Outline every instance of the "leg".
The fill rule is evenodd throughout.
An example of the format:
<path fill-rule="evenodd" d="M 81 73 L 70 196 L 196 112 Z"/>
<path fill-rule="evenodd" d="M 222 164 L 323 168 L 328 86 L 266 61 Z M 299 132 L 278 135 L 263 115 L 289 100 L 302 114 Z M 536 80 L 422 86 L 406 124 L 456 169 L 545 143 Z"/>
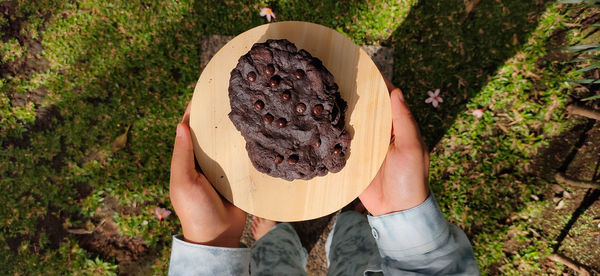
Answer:
<path fill-rule="evenodd" d="M 250 271 L 252 275 L 306 275 L 306 266 L 308 254 L 302 246 L 299 238 L 292 226 L 288 223 L 280 223 L 269 228 L 269 224 L 274 222 L 255 217 L 256 223 L 253 222 L 253 232 L 257 241 L 252 247 L 252 255 Z M 265 224 L 267 225 L 265 234 Z"/>
<path fill-rule="evenodd" d="M 375 241 L 371 233 L 371 229 L 365 216 L 355 211 L 347 211 L 340 214 L 335 223 L 334 227 L 327 240 L 326 247 L 327 258 L 329 266 L 328 275 L 362 275 L 369 268 L 370 272 L 379 270 L 377 265 L 380 261 L 380 255 Z"/>

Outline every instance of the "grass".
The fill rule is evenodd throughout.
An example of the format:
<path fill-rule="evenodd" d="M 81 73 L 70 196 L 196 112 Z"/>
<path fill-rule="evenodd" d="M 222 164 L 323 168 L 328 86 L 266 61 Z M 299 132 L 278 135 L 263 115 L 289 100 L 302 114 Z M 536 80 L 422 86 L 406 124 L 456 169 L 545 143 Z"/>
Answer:
<path fill-rule="evenodd" d="M 359 44 L 381 44 L 395 47 L 394 80 L 405 92 L 428 144 L 432 149 L 431 186 L 448 218 L 469 233 L 481 271 L 487 274 L 538 274 L 544 271 L 541 261 L 551 250 L 552 236 L 532 227 L 528 219 L 539 217 L 542 209 L 552 204 L 547 200 L 534 201 L 532 195 L 541 195 L 550 183 L 537 172 L 540 152 L 556 137 L 571 127 L 562 110 L 573 85 L 565 81 L 582 76 L 562 61 L 559 46 L 574 45 L 583 39 L 578 29 L 565 26 L 573 19 L 563 7 L 546 1 L 483 1 L 471 10 L 463 1 L 287 1 L 162 1 L 155 3 L 143 1 L 86 1 L 78 3 L 40 1 L 0 1 L 0 5 L 14 5 L 14 12 L 0 20 L 2 69 L 21 68 L 17 73 L 4 73 L 0 83 L 0 136 L 2 144 L 0 159 L 0 202 L 0 245 L 0 273 L 5 274 L 114 274 L 126 270 L 117 257 L 82 248 L 80 236 L 65 233 L 64 229 L 95 230 L 107 218 L 113 221 L 122 235 L 142 238 L 148 249 L 149 260 L 142 261 L 148 272 L 163 274 L 167 271 L 171 236 L 181 231 L 174 215 L 159 223 L 153 215 L 155 206 L 171 208 L 168 196 L 169 164 L 175 126 L 189 100 L 199 74 L 200 42 L 204 34 L 234 35 L 266 22 L 258 16 L 258 8 L 269 6 L 276 12 L 278 20 L 305 20 L 329 26 L 345 34 Z M 444 102 L 438 110 L 425 104 L 426 91 L 441 88 Z M 112 142 L 129 128 L 127 144 L 122 150 L 112 151 Z M 516 241 L 513 253 L 504 251 L 508 236 Z M 37 54 L 32 43 L 40 40 L 44 50 Z M 484 116 L 476 119 L 470 112 L 482 108 Z M 531 239 L 532 231 L 541 233 L 545 239 Z M 110 209 L 107 201 L 117 201 Z"/>

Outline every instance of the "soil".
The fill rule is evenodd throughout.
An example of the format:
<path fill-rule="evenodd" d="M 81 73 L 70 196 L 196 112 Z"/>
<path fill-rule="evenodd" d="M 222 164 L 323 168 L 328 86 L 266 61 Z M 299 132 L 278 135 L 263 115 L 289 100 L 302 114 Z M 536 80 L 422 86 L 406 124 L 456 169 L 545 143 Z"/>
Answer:
<path fill-rule="evenodd" d="M 5 1 L 0 4 L 0 15 L 9 21 L 0 31 L 0 39 L 3 43 L 12 38 L 16 39 L 21 46 L 25 48 L 25 55 L 12 61 L 0 63 L 0 79 L 17 80 L 31 77 L 35 73 L 47 71 L 49 68 L 49 63 L 42 55 L 43 47 L 41 43 L 41 38 L 36 39 L 26 36 L 22 30 L 23 23 L 27 21 L 29 15 L 15 16 L 18 3 L 15 1 Z M 53 105 L 42 107 L 42 103 L 48 93 L 44 85 L 23 93 L 18 93 L 15 91 L 8 91 L 7 95 L 10 101 L 10 105 L 14 107 L 21 107 L 30 103 L 34 104 L 36 117 L 34 123 L 27 127 L 32 131 L 40 131 L 52 129 L 56 122 L 61 122 L 62 118 L 58 109 Z M 29 136 L 27 132 L 20 138 L 8 137 L 1 143 L 4 148 L 11 144 L 18 147 L 27 147 L 29 144 Z M 41 17 L 47 21 L 50 17 L 50 13 Z"/>
<path fill-rule="evenodd" d="M 142 239 L 137 237 L 132 237 L 120 235 L 118 232 L 118 227 L 111 221 L 107 220 L 99 226 L 90 234 L 79 236 L 79 245 L 91 253 L 99 255 L 101 258 L 109 260 L 116 260 L 122 270 L 122 266 L 126 266 L 140 260 L 149 250 Z"/>
<path fill-rule="evenodd" d="M 58 209 L 50 207 L 46 214 L 40 217 L 37 221 L 35 234 L 26 234 L 11 238 L 7 238 L 6 241 L 9 248 L 14 254 L 16 254 L 21 243 L 25 241 L 29 241 L 31 253 L 38 254 L 42 254 L 46 249 L 54 250 L 58 249 L 61 243 L 67 235 L 67 231 L 62 227 L 63 223 L 66 218 L 66 214 L 62 213 L 57 217 Z M 40 243 L 41 233 L 44 233 L 48 240 L 48 244 L 42 245 Z"/>
<path fill-rule="evenodd" d="M 541 236 L 536 238 L 557 242 L 553 247 L 554 253 L 559 253 L 594 272 L 600 274 L 600 199 L 600 190 L 576 188 L 558 185 L 553 178 L 554 173 L 563 172 L 568 178 L 586 181 L 598 181 L 600 177 L 600 123 L 573 115 L 570 119 L 573 127 L 562 135 L 553 139 L 549 146 L 543 151 L 534 171 L 549 182 L 549 187 L 540 198 L 551 199 L 553 203 L 543 211 L 541 217 L 533 218 L 532 226 L 540 232 Z M 554 262 L 546 260 L 543 264 L 546 271 L 556 274 L 567 273 L 575 276 L 575 272 L 565 267 L 561 270 Z M 507 250 L 517 252 L 517 247 L 511 247 L 510 234 L 505 244 Z"/>

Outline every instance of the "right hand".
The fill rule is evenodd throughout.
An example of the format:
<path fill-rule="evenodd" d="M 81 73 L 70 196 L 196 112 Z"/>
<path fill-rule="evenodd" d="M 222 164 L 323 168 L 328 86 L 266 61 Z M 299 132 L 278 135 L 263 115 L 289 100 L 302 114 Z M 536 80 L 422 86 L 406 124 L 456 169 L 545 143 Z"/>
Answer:
<path fill-rule="evenodd" d="M 236 207 L 218 194 L 206 177 L 195 169 L 194 155 L 191 132 L 189 126 L 190 106 L 189 104 L 181 123 L 178 123 L 171 165 L 170 190 L 170 198 L 174 209 L 181 223 L 184 239 L 188 242 L 212 246 L 225 247 L 238 247 L 239 242 L 245 225 L 246 213 Z"/>
<path fill-rule="evenodd" d="M 377 216 L 405 210 L 415 207 L 425 201 L 429 195 L 428 181 L 429 165 L 429 154 L 420 134 L 416 123 L 404 99 L 402 92 L 386 79 L 386 84 L 390 93 L 393 129 L 391 142 L 385 159 L 380 169 L 370 184 L 359 197 L 364 206 L 372 215 Z"/>

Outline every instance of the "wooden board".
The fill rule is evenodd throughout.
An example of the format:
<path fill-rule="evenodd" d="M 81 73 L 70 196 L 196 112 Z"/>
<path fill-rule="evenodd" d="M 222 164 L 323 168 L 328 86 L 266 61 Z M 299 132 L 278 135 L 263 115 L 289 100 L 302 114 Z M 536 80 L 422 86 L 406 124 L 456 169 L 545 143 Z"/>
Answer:
<path fill-rule="evenodd" d="M 288 21 L 268 24 L 256 27 L 237 36 L 217 52 L 203 71 L 197 83 L 192 100 L 190 123 L 197 160 L 207 177 L 220 193 L 231 202 L 248 213 L 276 221 L 297 221 L 317 218 L 334 212 L 355 199 L 368 185 L 384 160 L 389 144 L 391 129 L 391 113 L 389 96 L 382 75 L 368 55 L 348 38 L 329 28 L 312 23 Z M 349 103 L 346 115 L 346 126 L 352 138 L 346 166 L 339 173 L 332 173 L 306 181 L 296 180 L 291 182 L 258 172 L 252 165 L 245 149 L 245 141 L 227 116 L 230 111 L 228 92 L 230 73 L 237 63 L 239 57 L 247 53 L 254 43 L 283 38 L 295 43 L 298 49 L 304 49 L 321 60 L 327 69 L 332 73 L 344 99 Z"/>

